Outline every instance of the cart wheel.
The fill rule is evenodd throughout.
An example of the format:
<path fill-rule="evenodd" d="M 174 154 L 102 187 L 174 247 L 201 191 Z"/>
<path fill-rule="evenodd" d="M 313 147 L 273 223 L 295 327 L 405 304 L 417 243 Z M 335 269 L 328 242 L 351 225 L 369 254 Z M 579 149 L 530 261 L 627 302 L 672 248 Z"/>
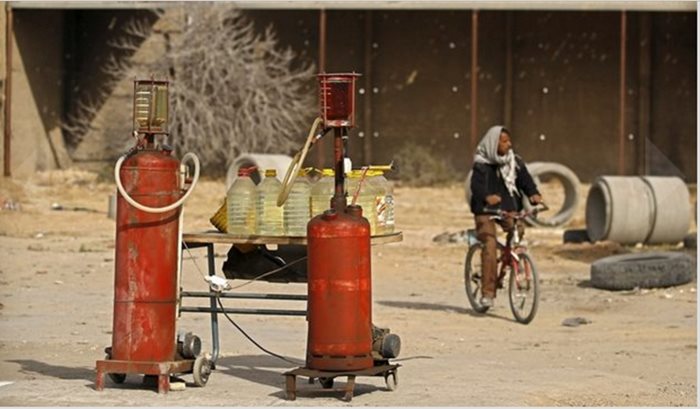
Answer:
<path fill-rule="evenodd" d="M 205 386 L 211 373 L 211 363 L 209 359 L 204 356 L 200 356 L 195 359 L 193 370 L 193 376 L 195 385 L 201 387 Z"/>
<path fill-rule="evenodd" d="M 120 384 L 124 383 L 126 378 L 126 374 L 122 373 L 108 373 L 109 378 L 116 384 Z M 111 360 L 111 348 L 107 353 L 105 359 L 107 360 Z"/>
<path fill-rule="evenodd" d="M 397 389 L 398 385 L 398 379 L 397 372 L 394 371 L 385 375 L 385 380 L 387 389 L 390 391 L 394 391 Z"/>
<path fill-rule="evenodd" d="M 324 389 L 330 389 L 333 387 L 334 383 L 334 378 L 330 378 L 320 377 L 322 378 L 318 378 L 321 385 Z"/>

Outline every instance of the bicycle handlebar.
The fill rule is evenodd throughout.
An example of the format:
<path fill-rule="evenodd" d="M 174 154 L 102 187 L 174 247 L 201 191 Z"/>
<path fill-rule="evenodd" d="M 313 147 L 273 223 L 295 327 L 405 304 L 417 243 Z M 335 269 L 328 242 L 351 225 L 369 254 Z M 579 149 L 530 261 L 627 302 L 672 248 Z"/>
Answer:
<path fill-rule="evenodd" d="M 529 210 L 523 210 L 519 212 L 507 212 L 500 209 L 493 209 L 485 208 L 484 213 L 493 215 L 491 219 L 500 219 L 511 218 L 516 220 L 523 219 L 530 216 L 536 216 L 540 212 L 549 210 L 549 208 L 543 201 L 536 206 Z"/>

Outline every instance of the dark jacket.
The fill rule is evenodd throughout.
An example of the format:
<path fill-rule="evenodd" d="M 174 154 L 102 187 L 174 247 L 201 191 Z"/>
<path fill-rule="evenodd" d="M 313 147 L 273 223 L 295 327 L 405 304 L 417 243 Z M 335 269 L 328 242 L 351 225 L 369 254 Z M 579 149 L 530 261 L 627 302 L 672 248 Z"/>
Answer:
<path fill-rule="evenodd" d="M 487 205 L 485 200 L 488 195 L 496 194 L 501 197 L 501 204 L 496 207 L 506 211 L 520 211 L 523 207 L 522 200 L 526 200 L 531 196 L 539 193 L 538 189 L 526 167 L 524 162 L 520 157 L 516 156 L 517 167 L 516 186 L 523 196 L 513 197 L 509 193 L 505 183 L 498 173 L 499 165 L 494 165 L 479 163 L 474 164 L 470 185 L 471 191 L 471 196 L 470 205 L 472 212 L 477 215 L 484 214 L 484 209 Z"/>

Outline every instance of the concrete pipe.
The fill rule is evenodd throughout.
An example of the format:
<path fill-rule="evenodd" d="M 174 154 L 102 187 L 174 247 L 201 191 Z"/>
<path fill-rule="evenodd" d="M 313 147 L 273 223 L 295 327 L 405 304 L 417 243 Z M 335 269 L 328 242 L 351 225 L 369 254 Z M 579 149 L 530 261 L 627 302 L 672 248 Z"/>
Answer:
<path fill-rule="evenodd" d="M 586 229 L 591 241 L 608 240 L 626 244 L 645 242 L 652 230 L 655 208 L 653 196 L 648 184 L 641 177 L 605 176 L 600 176 L 593 183 L 589 191 L 586 206 Z"/>
<path fill-rule="evenodd" d="M 690 193 L 687 186 L 683 180 L 677 177 L 644 176 L 642 178 L 650 188 L 654 202 L 655 210 L 650 233 L 646 240 L 649 244 L 668 243 L 676 243 L 682 241 L 690 229 L 691 215 Z"/>
<path fill-rule="evenodd" d="M 277 169 L 277 177 L 281 180 L 284 176 L 293 158 L 287 155 L 277 154 L 246 153 L 238 156 L 228 168 L 226 180 L 226 187 L 227 191 L 237 177 L 239 169 L 252 166 L 257 166 L 259 172 L 251 174 L 251 178 L 255 184 L 258 184 L 264 176 L 265 169 Z"/>

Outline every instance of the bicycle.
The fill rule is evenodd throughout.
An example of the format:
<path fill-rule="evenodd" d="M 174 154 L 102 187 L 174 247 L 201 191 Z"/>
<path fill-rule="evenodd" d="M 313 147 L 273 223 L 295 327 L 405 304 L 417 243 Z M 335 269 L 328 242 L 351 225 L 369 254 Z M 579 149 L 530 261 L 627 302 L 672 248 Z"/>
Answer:
<path fill-rule="evenodd" d="M 510 213 L 499 210 L 486 211 L 494 215 L 489 218 L 495 220 L 513 219 L 512 227 L 507 232 L 507 239 L 505 244 L 497 239 L 498 262 L 497 267 L 498 275 L 497 280 L 498 288 L 503 288 L 503 279 L 509 274 L 508 290 L 510 307 L 516 321 L 526 325 L 533 320 L 537 311 L 539 300 L 539 285 L 537 271 L 517 228 L 518 221 L 531 216 L 535 217 L 539 212 L 549 210 L 542 202 L 541 206 L 514 213 Z M 484 313 L 490 308 L 481 304 L 478 297 L 481 289 L 481 252 L 484 245 L 471 233 L 470 244 L 465 263 L 465 288 L 469 302 L 476 313 Z"/>

